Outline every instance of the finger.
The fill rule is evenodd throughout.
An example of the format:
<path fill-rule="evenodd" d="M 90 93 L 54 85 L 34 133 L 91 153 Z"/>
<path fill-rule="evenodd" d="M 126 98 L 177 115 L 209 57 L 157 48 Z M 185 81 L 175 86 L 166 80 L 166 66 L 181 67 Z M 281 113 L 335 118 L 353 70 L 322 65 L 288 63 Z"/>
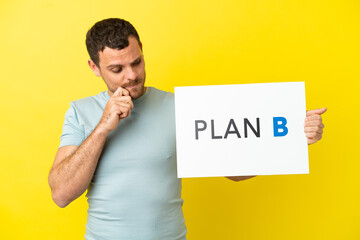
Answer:
<path fill-rule="evenodd" d="M 315 114 L 320 114 L 320 115 L 326 112 L 327 110 L 327 108 L 322 108 L 320 109 L 309 110 L 306 112 L 306 116 L 309 116 Z"/>
<path fill-rule="evenodd" d="M 316 140 L 311 138 L 307 138 L 307 142 L 309 146 L 310 145 L 318 141 Z"/>
<path fill-rule="evenodd" d="M 130 96 L 130 92 L 125 88 L 123 88 L 123 93 L 122 91 L 123 96 Z"/>
<path fill-rule="evenodd" d="M 119 116 L 121 120 L 122 119 L 123 119 L 129 116 L 130 116 L 131 111 L 128 106 L 120 106 L 119 109 L 121 113 Z"/>
<path fill-rule="evenodd" d="M 129 116 L 132 109 L 132 105 L 130 103 L 126 103 L 122 102 L 123 103 L 117 103 L 116 106 L 119 112 L 120 117 L 121 116 L 125 116 L 123 115 Z"/>
<path fill-rule="evenodd" d="M 134 105 L 133 104 L 132 98 L 129 96 L 118 96 L 114 98 L 114 101 L 118 103 L 123 103 L 121 102 L 128 103 L 131 105 L 131 109 L 133 109 Z"/>
<path fill-rule="evenodd" d="M 323 120 L 322 119 L 321 115 L 317 114 L 313 114 L 315 115 L 311 115 L 305 118 L 305 121 L 319 120 Z"/>
<path fill-rule="evenodd" d="M 131 112 L 132 108 L 132 104 L 131 103 L 123 102 L 119 102 L 115 103 L 116 105 L 116 107 L 121 108 L 119 107 L 123 108 L 124 107 L 130 110 Z"/>
<path fill-rule="evenodd" d="M 304 130 L 305 133 L 316 132 L 321 134 L 323 133 L 323 129 L 319 127 L 305 127 Z"/>
<path fill-rule="evenodd" d="M 116 91 L 114 92 L 112 96 L 116 97 L 117 96 L 122 96 L 123 94 L 122 95 L 123 89 L 122 87 L 118 87 Z"/>
<path fill-rule="evenodd" d="M 322 136 L 322 134 L 319 134 L 314 137 L 308 137 L 307 140 L 308 138 L 308 142 L 309 140 L 313 142 L 314 143 L 320 140 L 321 140 Z"/>
<path fill-rule="evenodd" d="M 111 105 L 110 103 L 109 108 L 110 112 L 115 112 L 113 111 L 118 112 L 116 111 L 120 108 L 118 107 L 123 107 L 125 106 L 129 108 L 130 110 L 132 105 L 132 103 L 131 102 L 119 101 L 118 102 L 118 98 L 112 98 L 114 99 L 110 99 L 109 101 L 111 100 Z"/>
<path fill-rule="evenodd" d="M 319 133 L 313 132 L 309 132 L 311 133 L 306 133 L 306 136 L 307 138 L 316 139 L 316 138 L 318 134 Z"/>
<path fill-rule="evenodd" d="M 304 125 L 304 129 L 308 127 L 317 127 L 315 128 L 323 129 L 324 127 L 324 125 L 322 123 L 318 124 L 313 124 L 309 123 L 311 124 L 307 123 Z"/>
<path fill-rule="evenodd" d="M 116 102 L 120 102 L 118 103 L 123 102 L 129 103 L 133 101 L 132 100 L 130 96 L 116 96 L 112 99 Z"/>
<path fill-rule="evenodd" d="M 304 127 L 318 126 L 321 127 L 323 125 L 321 121 L 319 120 L 311 120 L 313 121 L 308 121 L 304 123 Z"/>

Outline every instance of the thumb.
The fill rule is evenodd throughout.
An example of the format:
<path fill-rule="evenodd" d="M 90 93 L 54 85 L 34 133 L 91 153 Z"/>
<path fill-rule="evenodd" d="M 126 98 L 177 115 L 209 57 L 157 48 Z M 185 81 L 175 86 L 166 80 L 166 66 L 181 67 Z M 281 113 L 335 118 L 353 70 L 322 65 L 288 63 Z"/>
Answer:
<path fill-rule="evenodd" d="M 327 110 L 327 108 L 320 108 L 322 109 L 318 109 L 310 110 L 306 112 L 306 116 L 314 115 L 315 114 L 320 114 L 318 115 L 324 114 Z"/>

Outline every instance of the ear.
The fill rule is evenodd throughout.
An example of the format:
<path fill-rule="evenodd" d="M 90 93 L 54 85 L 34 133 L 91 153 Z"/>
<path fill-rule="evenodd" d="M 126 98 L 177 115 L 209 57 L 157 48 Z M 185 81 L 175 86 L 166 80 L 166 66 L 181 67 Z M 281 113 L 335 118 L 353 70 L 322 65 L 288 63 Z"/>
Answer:
<path fill-rule="evenodd" d="M 93 61 L 89 59 L 88 62 L 88 64 L 89 66 L 96 76 L 100 77 L 101 76 L 100 71 L 99 69 Z"/>

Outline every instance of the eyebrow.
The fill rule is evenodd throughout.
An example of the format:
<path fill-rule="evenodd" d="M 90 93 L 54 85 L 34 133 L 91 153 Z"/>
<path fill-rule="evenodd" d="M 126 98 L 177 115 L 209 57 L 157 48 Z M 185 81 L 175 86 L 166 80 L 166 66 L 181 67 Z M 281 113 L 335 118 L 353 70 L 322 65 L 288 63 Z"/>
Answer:
<path fill-rule="evenodd" d="M 124 65 L 118 64 L 112 64 L 114 65 L 110 65 L 106 68 L 109 69 L 117 67 L 124 67 Z M 141 60 L 141 54 L 139 57 L 134 60 L 134 61 L 129 64 L 132 65 L 138 61 Z"/>

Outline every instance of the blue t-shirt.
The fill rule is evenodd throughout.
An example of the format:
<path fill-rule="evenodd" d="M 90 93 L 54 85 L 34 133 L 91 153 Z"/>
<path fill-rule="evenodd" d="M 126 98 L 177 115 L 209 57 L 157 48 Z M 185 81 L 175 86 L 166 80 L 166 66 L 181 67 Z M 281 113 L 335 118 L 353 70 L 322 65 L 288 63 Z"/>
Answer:
<path fill-rule="evenodd" d="M 133 101 L 134 107 L 130 116 L 122 120 L 116 129 L 110 133 L 105 144 L 96 169 L 88 189 L 87 196 L 89 205 L 85 239 L 94 240 L 104 239 L 158 240 L 186 240 L 186 229 L 182 209 L 183 200 L 181 198 L 181 179 L 177 179 L 176 167 L 175 128 L 174 95 L 148 86 L 145 94 L 139 98 Z M 97 95 L 71 102 L 70 107 L 65 116 L 60 146 L 73 145 L 79 146 L 90 134 L 97 125 L 100 120 L 109 97 L 108 92 L 104 91 Z"/>

